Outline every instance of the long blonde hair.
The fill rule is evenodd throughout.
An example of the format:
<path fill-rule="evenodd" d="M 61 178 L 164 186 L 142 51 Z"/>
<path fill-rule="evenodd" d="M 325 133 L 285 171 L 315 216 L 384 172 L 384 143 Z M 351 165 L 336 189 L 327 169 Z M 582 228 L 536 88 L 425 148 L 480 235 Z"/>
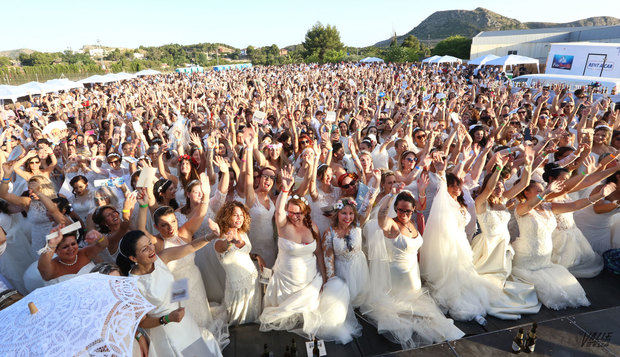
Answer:
<path fill-rule="evenodd" d="M 54 198 L 56 195 L 56 191 L 51 181 L 47 178 L 43 176 L 39 175 L 36 175 L 31 177 L 28 181 L 29 185 L 31 183 L 35 183 L 39 184 L 39 189 L 41 193 L 42 194 L 49 198 Z"/>

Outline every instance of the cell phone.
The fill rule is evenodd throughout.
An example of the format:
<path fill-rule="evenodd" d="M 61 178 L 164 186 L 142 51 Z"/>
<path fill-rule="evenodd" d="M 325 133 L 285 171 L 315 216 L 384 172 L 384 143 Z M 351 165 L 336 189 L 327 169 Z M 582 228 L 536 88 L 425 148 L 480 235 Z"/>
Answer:
<path fill-rule="evenodd" d="M 532 140 L 531 131 L 529 127 L 527 127 L 524 132 L 523 140 L 524 139 L 526 141 L 530 141 Z"/>

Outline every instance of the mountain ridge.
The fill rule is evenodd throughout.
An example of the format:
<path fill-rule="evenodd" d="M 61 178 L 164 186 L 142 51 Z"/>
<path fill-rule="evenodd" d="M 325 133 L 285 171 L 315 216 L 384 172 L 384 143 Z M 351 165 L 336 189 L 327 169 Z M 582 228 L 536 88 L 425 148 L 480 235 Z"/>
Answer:
<path fill-rule="evenodd" d="M 428 45 L 433 45 L 450 36 L 459 35 L 470 38 L 483 31 L 492 31 L 522 29 L 531 29 L 561 27 L 602 26 L 620 25 L 620 19 L 608 16 L 592 17 L 564 23 L 542 22 L 524 22 L 504 16 L 484 8 L 480 7 L 473 10 L 447 10 L 437 11 L 426 18 L 406 34 L 396 37 L 400 44 L 408 35 L 414 35 L 422 42 Z M 383 41 L 378 42 L 373 46 L 386 47 L 391 43 L 392 37 Z"/>

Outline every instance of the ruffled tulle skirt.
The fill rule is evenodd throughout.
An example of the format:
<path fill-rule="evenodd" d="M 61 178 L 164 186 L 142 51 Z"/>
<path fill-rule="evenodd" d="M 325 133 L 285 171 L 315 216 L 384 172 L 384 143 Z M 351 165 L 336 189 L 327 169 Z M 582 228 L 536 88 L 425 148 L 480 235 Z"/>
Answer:
<path fill-rule="evenodd" d="M 553 263 L 561 265 L 568 269 L 571 274 L 578 278 L 589 278 L 597 276 L 600 273 L 604 266 L 602 257 L 593 251 L 592 247 L 583 234 L 576 226 L 566 229 L 557 229 L 552 233 L 553 245 L 553 251 L 551 259 Z"/>
<path fill-rule="evenodd" d="M 535 270 L 531 270 L 524 267 L 516 266 L 513 267 L 512 274 L 516 279 L 534 285 L 536 290 L 539 301 L 548 308 L 556 310 L 572 307 L 589 306 L 590 304 L 582 287 L 572 274 L 563 266 L 555 264 Z"/>
<path fill-rule="evenodd" d="M 320 299 L 319 307 L 319 311 L 321 319 L 320 326 L 316 334 L 321 339 L 328 341 L 334 341 L 343 344 L 350 342 L 353 338 L 361 336 L 361 327 L 356 318 L 350 303 L 349 289 L 343 280 L 337 277 L 333 277 L 324 284 Z"/>
<path fill-rule="evenodd" d="M 355 309 L 365 303 L 368 294 L 369 286 L 369 272 L 366 258 L 363 252 L 360 251 L 349 259 L 345 259 L 336 257 L 335 262 L 335 268 L 337 276 L 344 280 L 348 288 L 351 302 L 351 304 Z"/>

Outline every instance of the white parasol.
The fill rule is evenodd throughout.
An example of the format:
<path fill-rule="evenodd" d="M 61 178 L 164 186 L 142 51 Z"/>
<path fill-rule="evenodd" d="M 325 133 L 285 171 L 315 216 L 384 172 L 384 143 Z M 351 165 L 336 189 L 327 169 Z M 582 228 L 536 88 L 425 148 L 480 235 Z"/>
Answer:
<path fill-rule="evenodd" d="M 65 356 L 86 355 L 127 356 L 132 354 L 135 333 L 141 318 L 154 308 L 138 291 L 135 278 L 109 276 L 97 273 L 78 276 L 57 284 L 37 289 L 5 310 L 0 311 L 0 356 Z"/>

